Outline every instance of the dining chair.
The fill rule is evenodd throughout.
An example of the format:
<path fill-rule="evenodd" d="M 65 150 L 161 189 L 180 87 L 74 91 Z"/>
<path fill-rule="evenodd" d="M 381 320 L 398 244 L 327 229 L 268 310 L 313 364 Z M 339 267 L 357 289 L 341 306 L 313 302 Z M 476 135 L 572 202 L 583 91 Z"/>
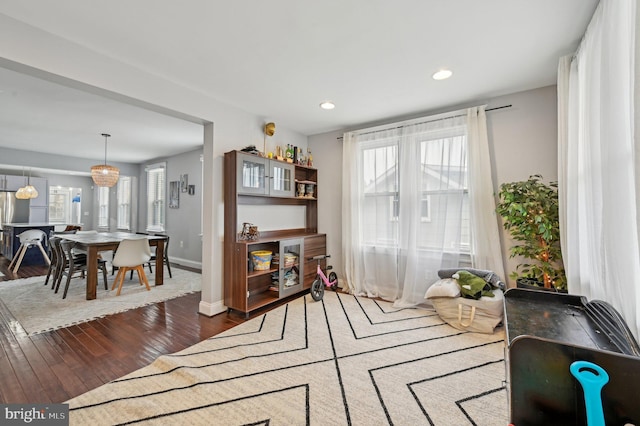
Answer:
<path fill-rule="evenodd" d="M 164 245 L 163 262 L 167 267 L 170 278 L 172 278 L 172 274 L 168 256 L 168 251 L 170 239 L 169 235 L 165 234 L 156 233 L 152 235 L 166 237 Z M 148 261 L 148 266 L 151 273 L 152 273 L 152 265 L 156 260 L 156 247 L 151 247 L 151 257 L 149 263 Z"/>
<path fill-rule="evenodd" d="M 58 253 L 58 249 L 60 241 L 60 238 L 52 235 L 49 239 L 49 252 L 50 262 L 46 278 L 44 284 L 46 286 L 48 285 L 50 278 L 52 282 L 52 288 L 56 287 L 55 286 L 60 264 L 60 261 Z"/>
<path fill-rule="evenodd" d="M 29 249 L 37 247 L 41 252 L 45 261 L 50 265 L 50 260 L 42 244 L 46 239 L 46 234 L 44 231 L 37 229 L 31 229 L 23 232 L 17 236 L 19 238 L 21 245 L 13 258 L 9 266 L 9 270 L 13 268 L 12 272 L 15 274 L 18 270 L 24 258 L 25 254 Z"/>
<path fill-rule="evenodd" d="M 118 268 L 111 263 L 111 275 L 113 275 Z M 144 232 L 137 231 L 139 232 L 135 232 L 136 235 L 142 235 L 147 236 L 151 234 Z M 149 268 L 149 273 L 153 273 L 151 265 L 151 262 L 147 262 L 147 264 Z M 133 270 L 131 270 L 130 273 L 130 278 L 128 279 L 133 279 Z M 155 247 L 153 247 L 151 253 L 153 258 L 153 256 Z M 112 250 L 111 254 L 111 258 L 112 260 L 114 254 Z"/>
<path fill-rule="evenodd" d="M 119 245 L 113 257 L 112 265 L 118 268 L 118 272 L 113 283 L 112 290 L 118 287 L 116 295 L 120 295 L 126 273 L 133 270 L 137 271 L 140 285 L 144 284 L 149 292 L 150 287 L 144 271 L 144 264 L 148 262 L 151 257 L 151 253 L 149 243 L 147 238 L 138 238 L 136 239 L 124 239 Z"/>
<path fill-rule="evenodd" d="M 57 238 L 59 239 L 53 241 L 50 246 L 56 257 L 56 263 L 55 273 L 52 284 L 51 289 L 57 291 L 65 269 L 67 265 L 66 258 L 62 251 L 61 242 L 63 241 L 62 238 Z"/>
<path fill-rule="evenodd" d="M 79 235 L 85 235 L 98 234 L 98 231 L 96 230 L 76 230 L 76 234 Z"/>
<path fill-rule="evenodd" d="M 60 277 L 60 281 L 57 283 L 55 292 L 57 293 L 63 276 L 67 277 L 62 299 L 65 299 L 69 288 L 70 281 L 74 274 L 81 273 L 81 277 L 85 277 L 88 269 L 87 259 L 86 255 L 74 253 L 73 249 L 76 243 L 72 241 L 62 240 L 60 243 L 60 252 L 64 258 L 63 265 L 64 268 Z M 98 259 L 98 267 L 102 272 L 104 282 L 105 290 L 108 290 L 106 263 L 103 259 Z"/>

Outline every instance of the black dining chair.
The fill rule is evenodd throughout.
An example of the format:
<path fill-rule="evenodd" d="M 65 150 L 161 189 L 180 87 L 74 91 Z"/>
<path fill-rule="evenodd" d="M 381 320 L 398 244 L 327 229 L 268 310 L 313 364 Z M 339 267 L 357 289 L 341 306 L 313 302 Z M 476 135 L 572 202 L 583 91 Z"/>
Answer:
<path fill-rule="evenodd" d="M 52 288 L 55 288 L 56 281 L 58 276 L 58 272 L 60 267 L 59 263 L 60 261 L 58 252 L 59 248 L 60 238 L 53 235 L 51 235 L 49 239 L 49 252 L 50 262 L 46 278 L 44 284 L 46 286 L 48 285 L 50 278 L 52 282 Z"/>
<path fill-rule="evenodd" d="M 74 253 L 73 249 L 75 245 L 75 242 L 63 240 L 59 243 L 61 248 L 60 252 L 64 258 L 63 262 L 64 268 L 60 277 L 60 281 L 57 283 L 55 292 L 57 293 L 63 276 L 67 277 L 62 299 L 65 299 L 69 288 L 70 281 L 74 274 L 81 273 L 81 277 L 85 277 L 88 268 L 86 255 Z M 98 258 L 98 267 L 102 272 L 104 282 L 105 290 L 108 290 L 106 261 Z"/>
<path fill-rule="evenodd" d="M 167 267 L 170 278 L 172 278 L 172 274 L 168 256 L 168 251 L 170 238 L 169 235 L 165 234 L 156 233 L 155 236 L 161 236 L 166 237 L 165 243 L 164 245 L 163 262 Z M 152 255 L 148 263 L 149 268 L 151 272 L 151 266 L 156 260 L 156 247 L 152 247 Z"/>

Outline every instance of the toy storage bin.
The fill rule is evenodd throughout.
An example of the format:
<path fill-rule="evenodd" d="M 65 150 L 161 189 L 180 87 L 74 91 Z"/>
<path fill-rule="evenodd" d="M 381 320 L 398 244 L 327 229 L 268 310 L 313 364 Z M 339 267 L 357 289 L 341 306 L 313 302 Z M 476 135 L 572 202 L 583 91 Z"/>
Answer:
<path fill-rule="evenodd" d="M 270 268 L 272 256 L 272 251 L 261 250 L 259 251 L 255 251 L 251 252 L 251 257 L 254 268 L 254 270 L 260 271 L 261 270 L 269 270 Z"/>

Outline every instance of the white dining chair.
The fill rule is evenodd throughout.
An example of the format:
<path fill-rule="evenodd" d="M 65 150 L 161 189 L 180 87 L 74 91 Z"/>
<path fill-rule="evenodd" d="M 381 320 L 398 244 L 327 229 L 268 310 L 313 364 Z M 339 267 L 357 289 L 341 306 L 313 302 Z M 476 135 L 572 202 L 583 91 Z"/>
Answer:
<path fill-rule="evenodd" d="M 10 270 L 15 274 L 18 270 L 24 258 L 26 251 L 32 248 L 38 247 L 42 254 L 44 259 L 49 266 L 51 264 L 50 260 L 42 244 L 46 237 L 46 233 L 41 230 L 35 229 L 31 229 L 23 232 L 17 236 L 19 239 L 21 244 L 18 250 L 14 256 L 8 268 Z"/>
<path fill-rule="evenodd" d="M 116 295 L 120 295 L 123 284 L 127 271 L 137 271 L 140 285 L 144 284 L 149 292 L 150 287 L 144 271 L 144 265 L 148 262 L 151 257 L 151 253 L 149 243 L 147 238 L 140 238 L 136 239 L 126 239 L 121 242 L 115 252 L 112 262 L 113 266 L 117 267 L 118 271 L 111 290 L 118 288 Z"/>

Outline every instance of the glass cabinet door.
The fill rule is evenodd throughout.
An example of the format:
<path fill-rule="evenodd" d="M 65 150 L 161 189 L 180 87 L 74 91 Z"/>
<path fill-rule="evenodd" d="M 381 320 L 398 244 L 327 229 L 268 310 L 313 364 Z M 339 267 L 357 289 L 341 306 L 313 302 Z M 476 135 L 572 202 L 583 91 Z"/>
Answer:
<path fill-rule="evenodd" d="M 294 183 L 295 177 L 295 165 L 274 161 L 270 161 L 270 195 L 289 197 L 293 197 L 295 194 L 295 187 Z"/>
<path fill-rule="evenodd" d="M 237 192 L 247 194 L 257 194 L 264 195 L 268 194 L 268 188 L 266 184 L 267 174 L 267 159 L 249 154 L 240 154 L 237 158 L 237 186 L 238 184 Z"/>
<path fill-rule="evenodd" d="M 282 298 L 288 292 L 298 292 L 301 288 L 304 277 L 303 266 L 303 239 L 290 239 L 280 241 L 280 250 L 278 254 L 278 268 L 280 292 Z"/>

